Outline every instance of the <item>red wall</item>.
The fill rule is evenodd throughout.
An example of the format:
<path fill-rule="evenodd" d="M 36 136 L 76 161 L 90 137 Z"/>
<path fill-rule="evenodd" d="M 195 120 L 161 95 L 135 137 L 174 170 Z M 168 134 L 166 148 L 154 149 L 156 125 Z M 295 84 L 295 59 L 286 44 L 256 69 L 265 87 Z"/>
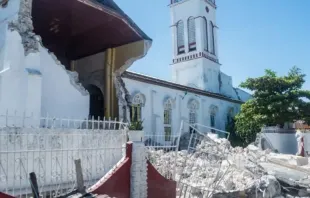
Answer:
<path fill-rule="evenodd" d="M 176 198 L 176 182 L 172 180 L 169 180 L 165 178 L 159 173 L 158 172 L 148 160 L 148 170 L 147 174 L 148 178 L 147 180 L 148 186 L 148 198 Z"/>
<path fill-rule="evenodd" d="M 111 175 L 104 180 L 99 182 L 90 188 L 89 189 L 90 192 L 96 194 L 103 195 L 105 194 L 111 197 L 124 198 L 130 198 L 130 175 L 131 163 L 132 147 L 132 143 L 127 143 L 126 152 L 126 157 L 124 161 L 120 165 Z M 158 173 L 158 172 L 148 160 L 147 180 L 148 186 L 148 198 L 176 198 L 176 182 L 165 178 Z"/>
<path fill-rule="evenodd" d="M 102 181 L 96 184 L 90 188 L 89 189 L 91 193 L 104 195 L 105 194 L 111 196 L 109 197 L 126 198 L 130 198 L 130 175 L 131 161 L 132 143 L 127 143 L 126 148 L 126 157 L 122 163 L 115 170 L 109 177 Z"/>
<path fill-rule="evenodd" d="M 8 195 L 1 192 L 0 193 L 0 198 L 15 198 L 12 196 Z"/>

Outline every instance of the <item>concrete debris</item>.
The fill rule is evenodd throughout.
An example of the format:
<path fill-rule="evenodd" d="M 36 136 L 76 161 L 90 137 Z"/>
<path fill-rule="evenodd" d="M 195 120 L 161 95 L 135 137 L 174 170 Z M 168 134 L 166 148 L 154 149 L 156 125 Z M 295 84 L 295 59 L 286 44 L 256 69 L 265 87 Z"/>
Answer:
<path fill-rule="evenodd" d="M 252 144 L 245 148 L 237 147 L 233 148 L 228 140 L 211 137 L 207 135 L 201 135 L 195 134 L 192 139 L 192 143 L 188 144 L 191 149 L 183 150 L 176 152 L 165 152 L 161 150 L 149 150 L 149 158 L 151 162 L 163 176 L 170 175 L 175 171 L 175 178 L 179 185 L 184 183 L 187 187 L 179 187 L 178 192 L 180 198 L 186 197 L 186 193 L 194 197 L 260 197 L 264 198 L 285 197 L 296 197 L 300 196 L 305 197 L 310 197 L 310 167 L 307 162 L 308 158 L 301 159 L 299 156 L 287 155 L 273 153 L 269 150 L 261 150 Z M 202 195 L 196 196 L 198 190 Z M 186 192 L 191 188 L 190 192 Z M 184 140 L 189 138 L 183 138 Z"/>
<path fill-rule="evenodd" d="M 126 122 L 130 119 L 129 118 L 127 114 L 128 110 L 130 107 L 131 103 L 130 99 L 131 96 L 128 91 L 122 78 L 120 73 L 118 72 L 114 72 L 113 76 L 115 88 L 116 88 L 116 93 L 119 103 L 122 108 L 121 114 L 120 117 L 125 122 Z"/>
<path fill-rule="evenodd" d="M 115 197 L 111 197 L 105 194 L 106 195 L 99 195 L 88 193 L 83 195 L 83 194 L 78 193 L 70 196 L 67 196 L 67 198 L 117 198 Z"/>
<path fill-rule="evenodd" d="M 34 53 L 39 51 L 39 49 L 40 37 L 36 35 L 33 31 L 34 29 L 32 20 L 31 11 L 32 1 L 30 0 L 20 0 L 20 7 L 17 19 L 9 22 L 8 27 L 11 31 L 17 31 L 20 35 L 22 39 L 22 43 L 24 47 L 25 55 L 26 56 L 30 53 Z"/>

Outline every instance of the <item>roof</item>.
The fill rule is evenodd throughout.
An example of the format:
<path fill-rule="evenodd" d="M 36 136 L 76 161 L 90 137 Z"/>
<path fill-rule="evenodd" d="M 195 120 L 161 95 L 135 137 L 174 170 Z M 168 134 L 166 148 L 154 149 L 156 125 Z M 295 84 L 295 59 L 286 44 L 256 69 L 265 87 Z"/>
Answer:
<path fill-rule="evenodd" d="M 110 48 L 114 48 L 136 42 L 144 40 L 152 41 L 116 4 L 113 0 L 39 0 L 35 0 L 32 5 L 32 18 L 35 34 L 40 35 L 41 36 L 43 45 L 56 55 L 63 65 L 69 68 L 70 60 L 75 60 L 101 52 L 102 52 Z"/>
<path fill-rule="evenodd" d="M 148 40 L 153 40 L 148 36 L 147 36 L 129 16 L 125 14 L 125 12 L 112 0 L 95 0 L 95 1 L 112 10 L 116 12 L 122 16 L 123 16 L 126 21 L 141 35 L 143 39 Z"/>
<path fill-rule="evenodd" d="M 182 85 L 163 80 L 156 78 L 140 74 L 128 71 L 125 71 L 122 75 L 122 77 L 150 84 L 156 85 L 173 89 L 183 91 L 185 91 L 199 95 L 206 96 L 231 102 L 241 104 L 245 103 L 244 102 L 240 100 L 235 99 L 225 96 L 221 94 L 214 93 L 207 91 Z"/>

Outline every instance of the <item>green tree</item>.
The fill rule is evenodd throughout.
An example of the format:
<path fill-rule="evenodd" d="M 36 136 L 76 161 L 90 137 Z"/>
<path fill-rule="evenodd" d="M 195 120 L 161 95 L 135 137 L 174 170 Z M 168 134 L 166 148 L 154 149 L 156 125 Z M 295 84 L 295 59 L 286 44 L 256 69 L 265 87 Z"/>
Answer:
<path fill-rule="evenodd" d="M 244 142 L 245 143 L 243 139 L 236 133 L 235 120 L 234 118 L 230 119 L 226 124 L 226 131 L 230 133 L 229 136 L 229 140 L 231 144 L 231 146 L 235 147 L 238 146 L 243 147 L 245 146 Z"/>
<path fill-rule="evenodd" d="M 302 87 L 305 82 L 305 74 L 303 74 L 299 68 L 293 67 L 286 76 L 277 76 L 276 72 L 269 70 L 265 70 L 265 75 L 257 78 L 248 78 L 245 82 L 241 83 L 240 87 L 248 89 L 253 92 L 253 98 L 248 101 L 241 106 L 241 112 L 236 117 L 236 128 L 238 135 L 242 137 L 247 143 L 254 141 L 257 133 L 260 132 L 262 126 L 273 126 L 278 125 L 282 126 L 287 122 L 292 122 L 296 120 L 303 120 L 309 123 L 310 121 L 310 90 L 302 90 Z"/>

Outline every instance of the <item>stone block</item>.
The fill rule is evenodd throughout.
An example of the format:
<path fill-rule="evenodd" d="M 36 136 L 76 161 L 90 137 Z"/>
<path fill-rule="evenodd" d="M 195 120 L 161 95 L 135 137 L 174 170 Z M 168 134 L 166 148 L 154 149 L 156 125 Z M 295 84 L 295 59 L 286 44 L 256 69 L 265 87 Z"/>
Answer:
<path fill-rule="evenodd" d="M 308 158 L 306 157 L 297 157 L 296 160 L 296 165 L 299 166 L 303 166 L 308 165 Z"/>

